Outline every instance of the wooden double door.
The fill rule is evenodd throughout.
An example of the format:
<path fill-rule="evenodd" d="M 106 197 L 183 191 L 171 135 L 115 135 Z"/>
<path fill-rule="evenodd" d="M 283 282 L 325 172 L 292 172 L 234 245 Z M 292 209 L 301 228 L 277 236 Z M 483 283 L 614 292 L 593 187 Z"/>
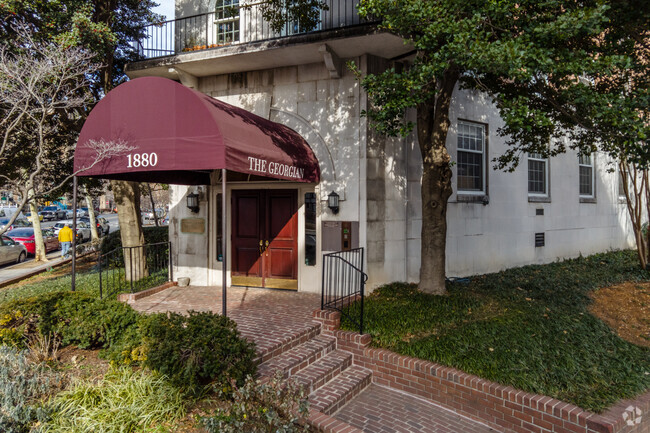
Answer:
<path fill-rule="evenodd" d="M 234 190 L 232 196 L 232 285 L 239 286 L 261 287 L 297 290 L 298 252 L 297 243 L 298 237 L 297 190 Z"/>

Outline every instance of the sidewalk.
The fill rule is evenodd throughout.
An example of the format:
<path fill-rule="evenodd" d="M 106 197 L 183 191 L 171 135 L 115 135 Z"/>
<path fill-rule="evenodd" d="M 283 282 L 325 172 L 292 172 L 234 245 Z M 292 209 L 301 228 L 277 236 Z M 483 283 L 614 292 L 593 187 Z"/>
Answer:
<path fill-rule="evenodd" d="M 70 261 L 72 259 L 62 259 L 60 251 L 55 251 L 47 254 L 48 262 L 42 262 L 30 261 L 6 267 L 0 269 L 0 288 L 10 285 L 20 280 L 48 270 L 63 263 Z"/>

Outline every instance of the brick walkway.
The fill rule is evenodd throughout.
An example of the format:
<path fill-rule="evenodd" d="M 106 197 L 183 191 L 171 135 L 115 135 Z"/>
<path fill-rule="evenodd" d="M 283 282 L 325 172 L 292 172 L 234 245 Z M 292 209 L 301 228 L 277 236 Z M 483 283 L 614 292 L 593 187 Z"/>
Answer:
<path fill-rule="evenodd" d="M 312 311 L 320 307 L 320 295 L 316 294 L 265 289 L 252 289 L 232 287 L 228 289 L 227 306 L 227 313 L 230 318 L 236 321 L 241 334 L 256 343 L 258 352 L 263 361 L 280 352 L 288 345 L 292 346 L 318 335 L 318 325 L 313 321 Z M 221 300 L 222 296 L 220 287 L 173 287 L 129 304 L 135 309 L 144 312 L 185 312 L 189 310 L 222 312 Z"/>
<path fill-rule="evenodd" d="M 489 427 L 458 415 L 451 411 L 444 409 L 418 398 L 377 385 L 371 384 L 367 389 L 332 416 L 365 432 L 384 433 L 487 433 L 496 431 Z"/>
<path fill-rule="evenodd" d="M 326 424 L 339 422 L 346 423 L 334 431 L 351 431 L 357 429 L 374 433 L 488 433 L 494 430 L 413 396 L 370 383 L 372 371 L 352 364 L 352 354 L 336 349 L 335 340 L 330 336 L 320 335 L 320 325 L 312 318 L 312 312 L 320 306 L 320 295 L 267 289 L 250 289 L 233 287 L 228 289 L 227 308 L 228 316 L 237 322 L 241 334 L 256 343 L 260 361 L 259 373 L 263 376 L 280 369 L 308 388 L 313 409 L 332 416 Z M 221 312 L 221 289 L 217 287 L 189 287 L 173 287 L 130 303 L 134 309 L 144 312 L 185 312 L 189 310 Z"/>

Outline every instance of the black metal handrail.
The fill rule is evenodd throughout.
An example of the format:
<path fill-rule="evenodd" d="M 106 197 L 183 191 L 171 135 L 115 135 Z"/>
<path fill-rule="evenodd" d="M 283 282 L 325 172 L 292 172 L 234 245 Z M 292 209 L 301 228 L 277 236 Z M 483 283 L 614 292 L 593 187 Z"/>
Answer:
<path fill-rule="evenodd" d="M 98 260 L 99 274 L 99 286 L 100 298 L 110 297 L 127 292 L 133 293 L 151 288 L 173 280 L 171 242 L 161 242 L 131 247 L 119 247 L 109 252 L 100 255 Z"/>
<path fill-rule="evenodd" d="M 135 47 L 144 58 L 154 58 L 175 55 L 183 52 L 203 50 L 229 45 L 263 41 L 316 31 L 329 30 L 362 24 L 367 22 L 361 19 L 356 8 L 357 0 L 326 0 L 329 9 L 321 11 L 320 23 L 313 29 L 302 29 L 298 22 L 289 22 L 279 31 L 274 31 L 262 15 L 261 3 L 250 4 L 237 8 L 189 16 L 146 26 L 144 30 L 145 37 L 135 43 Z"/>
<path fill-rule="evenodd" d="M 334 252 L 323 255 L 322 290 L 321 309 L 333 309 L 341 312 L 341 314 L 357 325 L 360 334 L 363 334 L 364 316 L 364 305 L 365 285 L 369 276 L 363 272 L 364 254 L 364 248 L 357 248 L 351 250 Z M 358 306 L 354 305 L 355 301 L 359 301 Z"/>

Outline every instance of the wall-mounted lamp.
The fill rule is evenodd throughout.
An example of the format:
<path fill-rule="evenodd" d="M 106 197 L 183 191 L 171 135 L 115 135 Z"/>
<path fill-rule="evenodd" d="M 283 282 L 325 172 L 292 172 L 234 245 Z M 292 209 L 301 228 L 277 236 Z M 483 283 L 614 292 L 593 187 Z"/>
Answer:
<path fill-rule="evenodd" d="M 334 214 L 337 214 L 339 210 L 339 196 L 336 192 L 332 191 L 328 196 L 328 205 L 329 209 L 331 209 Z"/>
<path fill-rule="evenodd" d="M 187 202 L 187 206 L 190 211 L 196 214 L 199 210 L 199 195 L 195 193 L 189 193 L 186 198 Z"/>

